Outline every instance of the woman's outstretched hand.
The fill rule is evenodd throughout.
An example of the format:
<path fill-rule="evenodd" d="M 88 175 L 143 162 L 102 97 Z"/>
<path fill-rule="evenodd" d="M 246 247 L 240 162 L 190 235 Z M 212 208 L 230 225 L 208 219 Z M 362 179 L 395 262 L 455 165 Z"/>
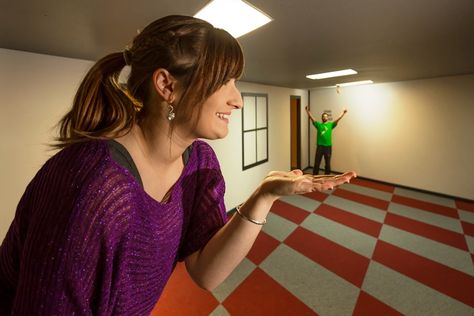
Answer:
<path fill-rule="evenodd" d="M 289 172 L 275 171 L 270 172 L 261 185 L 264 192 L 277 198 L 281 196 L 287 195 L 302 194 L 317 191 L 322 191 L 331 190 L 342 184 L 350 182 L 352 178 L 356 177 L 356 173 L 352 171 L 339 175 L 329 175 L 317 176 L 305 174 L 300 170 L 297 169 Z"/>

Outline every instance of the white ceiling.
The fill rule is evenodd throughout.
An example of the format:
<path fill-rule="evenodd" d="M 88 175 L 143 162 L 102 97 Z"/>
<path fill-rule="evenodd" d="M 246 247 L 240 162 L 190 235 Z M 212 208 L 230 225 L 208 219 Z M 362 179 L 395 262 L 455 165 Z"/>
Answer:
<path fill-rule="evenodd" d="M 274 20 L 263 27 L 240 38 L 246 60 L 243 81 L 295 88 L 308 88 L 333 85 L 343 80 L 352 81 L 370 79 L 376 82 L 399 81 L 474 73 L 474 0 L 248 0 L 255 6 L 270 15 Z M 0 47 L 74 58 L 95 60 L 110 52 L 122 50 L 131 40 L 136 31 L 157 18 L 171 14 L 193 15 L 206 4 L 207 0 L 81 0 L 0 0 Z M 312 80 L 305 78 L 306 74 L 336 70 L 352 68 L 358 71 L 358 75 L 336 79 Z"/>

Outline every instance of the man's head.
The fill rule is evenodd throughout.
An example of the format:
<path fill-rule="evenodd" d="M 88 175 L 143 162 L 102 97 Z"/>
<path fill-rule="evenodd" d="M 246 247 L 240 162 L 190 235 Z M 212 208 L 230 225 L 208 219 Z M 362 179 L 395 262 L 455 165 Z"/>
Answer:
<path fill-rule="evenodd" d="M 324 112 L 323 113 L 321 117 L 323 123 L 327 122 L 329 120 L 329 116 L 328 113 Z"/>

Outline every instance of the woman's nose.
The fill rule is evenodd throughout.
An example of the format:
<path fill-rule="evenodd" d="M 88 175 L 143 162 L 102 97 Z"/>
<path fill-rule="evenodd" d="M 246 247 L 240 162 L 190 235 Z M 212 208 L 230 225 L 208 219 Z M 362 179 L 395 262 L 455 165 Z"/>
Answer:
<path fill-rule="evenodd" d="M 242 97 L 240 92 L 236 86 L 234 82 L 233 84 L 232 91 L 232 95 L 230 104 L 236 108 L 237 109 L 241 109 L 243 106 L 243 102 Z"/>

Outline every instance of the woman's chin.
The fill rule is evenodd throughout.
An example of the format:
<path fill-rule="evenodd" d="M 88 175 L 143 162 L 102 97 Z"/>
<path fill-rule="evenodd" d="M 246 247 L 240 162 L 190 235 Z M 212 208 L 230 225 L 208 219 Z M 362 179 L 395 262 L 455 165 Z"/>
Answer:
<path fill-rule="evenodd" d="M 212 135 L 207 135 L 209 136 L 204 138 L 211 140 L 216 140 L 225 138 L 228 134 L 228 130 L 224 131 L 220 131 L 215 133 L 212 133 Z"/>

